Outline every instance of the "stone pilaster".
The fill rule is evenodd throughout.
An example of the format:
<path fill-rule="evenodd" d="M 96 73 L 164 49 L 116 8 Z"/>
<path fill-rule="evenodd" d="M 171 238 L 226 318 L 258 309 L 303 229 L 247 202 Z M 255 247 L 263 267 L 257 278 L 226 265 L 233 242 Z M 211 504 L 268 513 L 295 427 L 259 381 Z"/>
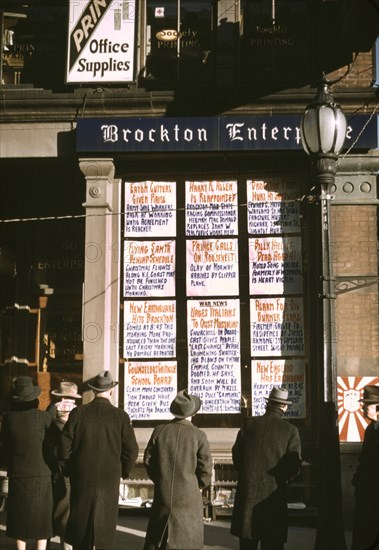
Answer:
<path fill-rule="evenodd" d="M 119 333 L 120 261 L 120 181 L 114 179 L 115 167 L 112 159 L 106 158 L 99 158 L 87 159 L 79 159 L 79 166 L 86 179 L 86 201 L 83 205 L 86 209 L 85 258 L 84 286 L 83 291 L 83 381 L 87 381 L 103 369 L 110 370 L 115 380 L 119 380 L 119 360 L 118 345 Z"/>

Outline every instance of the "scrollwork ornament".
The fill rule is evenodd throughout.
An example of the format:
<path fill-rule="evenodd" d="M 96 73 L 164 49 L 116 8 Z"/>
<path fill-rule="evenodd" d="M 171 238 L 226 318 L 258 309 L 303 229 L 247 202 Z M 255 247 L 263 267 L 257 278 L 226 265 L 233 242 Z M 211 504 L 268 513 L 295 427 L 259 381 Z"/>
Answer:
<path fill-rule="evenodd" d="M 101 187 L 97 186 L 92 186 L 89 190 L 89 194 L 92 198 L 96 199 L 100 197 L 102 195 L 102 191 Z"/>

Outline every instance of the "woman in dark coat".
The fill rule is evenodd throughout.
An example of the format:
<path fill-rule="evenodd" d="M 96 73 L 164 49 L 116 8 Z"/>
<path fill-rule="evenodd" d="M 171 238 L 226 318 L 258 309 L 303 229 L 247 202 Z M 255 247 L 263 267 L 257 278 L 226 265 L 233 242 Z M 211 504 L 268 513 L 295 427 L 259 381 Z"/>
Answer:
<path fill-rule="evenodd" d="M 233 461 L 239 474 L 230 532 L 240 538 L 240 550 L 255 550 L 260 540 L 262 550 L 282 550 L 286 541 L 288 529 L 286 487 L 288 481 L 298 473 L 301 462 L 301 447 L 298 429 L 282 418 L 289 403 L 287 389 L 274 387 L 269 395 L 266 411 L 263 416 L 247 418 L 238 434 L 232 450 Z"/>
<path fill-rule="evenodd" d="M 38 400 L 41 390 L 38 386 L 34 386 L 31 377 L 23 376 L 15 379 L 14 390 L 12 397 L 12 410 L 6 414 L 3 419 L 1 435 L 5 456 L 9 481 L 9 490 L 7 506 L 7 519 L 6 532 L 7 536 L 16 539 L 18 550 L 25 550 L 27 539 L 37 540 L 37 550 L 44 550 L 47 544 L 47 540 L 53 536 L 52 512 L 53 506 L 51 474 L 50 461 L 52 457 L 47 456 L 46 436 L 52 421 L 52 417 L 48 412 L 38 410 Z"/>
<path fill-rule="evenodd" d="M 210 484 L 212 465 L 211 454 L 206 434 L 192 424 L 190 418 L 200 409 L 201 401 L 197 396 L 190 395 L 184 390 L 179 392 L 171 404 L 170 411 L 176 418 L 168 424 L 159 425 L 155 428 L 146 448 L 144 456 L 144 462 L 149 476 L 154 483 L 154 498 L 146 535 L 145 550 L 165 549 L 167 540 L 171 549 L 201 549 L 203 545 L 203 506 L 201 489 Z"/>

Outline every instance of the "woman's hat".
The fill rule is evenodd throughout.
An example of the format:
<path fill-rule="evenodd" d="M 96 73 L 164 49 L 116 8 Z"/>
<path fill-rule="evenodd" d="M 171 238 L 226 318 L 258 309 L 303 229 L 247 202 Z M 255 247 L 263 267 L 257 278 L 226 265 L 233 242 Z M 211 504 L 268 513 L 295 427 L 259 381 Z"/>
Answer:
<path fill-rule="evenodd" d="M 110 371 L 103 370 L 105 371 L 100 372 L 97 376 L 87 382 L 87 385 L 92 389 L 99 392 L 107 391 L 111 389 L 117 385 L 119 381 L 113 381 Z"/>
<path fill-rule="evenodd" d="M 288 400 L 288 391 L 287 389 L 282 387 L 274 386 L 271 391 L 268 398 L 263 398 L 270 403 L 270 402 L 288 405 L 292 404 L 292 402 Z"/>
<path fill-rule="evenodd" d="M 68 381 L 61 381 L 59 385 L 59 389 L 57 390 L 53 390 L 51 393 L 56 396 L 71 398 L 79 398 L 83 397 L 78 393 L 78 387 L 75 383 Z"/>
<path fill-rule="evenodd" d="M 379 404 L 379 386 L 373 385 L 368 385 L 364 387 L 364 392 L 363 397 L 364 398 L 359 400 L 360 402 L 370 404 Z"/>
<path fill-rule="evenodd" d="M 34 386 L 33 383 L 32 378 L 27 376 L 22 376 L 17 378 L 14 382 L 14 393 L 12 396 L 13 400 L 19 402 L 27 402 L 35 400 L 41 393 L 41 388 L 38 386 Z"/>
<path fill-rule="evenodd" d="M 170 405 L 170 411 L 176 418 L 183 419 L 192 416 L 200 409 L 201 405 L 201 401 L 199 397 L 195 395 L 190 395 L 187 390 L 179 391 L 177 395 Z"/>

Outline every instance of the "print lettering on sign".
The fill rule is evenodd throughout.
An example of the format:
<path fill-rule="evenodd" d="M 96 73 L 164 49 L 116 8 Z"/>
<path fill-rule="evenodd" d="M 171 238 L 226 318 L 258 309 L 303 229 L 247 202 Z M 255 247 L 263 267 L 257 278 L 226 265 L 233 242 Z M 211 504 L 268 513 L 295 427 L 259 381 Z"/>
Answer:
<path fill-rule="evenodd" d="M 71 33 L 70 42 L 71 42 L 70 61 L 70 70 L 77 60 L 80 53 L 86 45 L 112 1 L 113 0 L 92 0 L 86 7 Z"/>

